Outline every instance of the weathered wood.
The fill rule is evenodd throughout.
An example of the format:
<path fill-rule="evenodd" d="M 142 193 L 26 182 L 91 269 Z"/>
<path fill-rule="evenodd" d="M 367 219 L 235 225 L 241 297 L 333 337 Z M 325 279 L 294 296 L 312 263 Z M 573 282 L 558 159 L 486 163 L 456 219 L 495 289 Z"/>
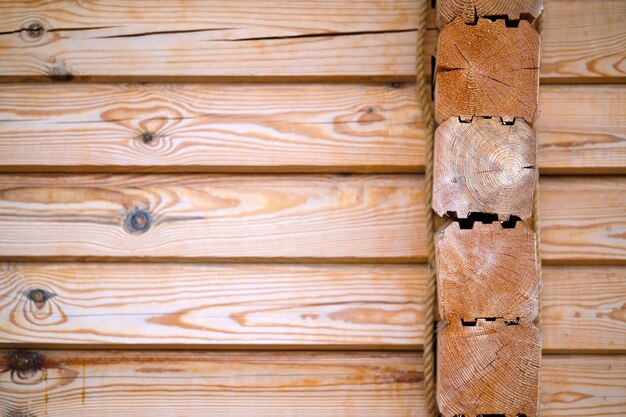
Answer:
<path fill-rule="evenodd" d="M 536 154 L 537 148 L 535 132 L 527 123 L 520 119 L 512 125 L 504 125 L 500 119 L 474 118 L 471 123 L 463 123 L 454 117 L 448 119 L 438 127 L 435 133 L 434 168 L 432 205 L 435 212 L 442 216 L 448 212 L 455 212 L 457 217 L 466 218 L 471 212 L 490 213 L 497 214 L 500 219 L 506 220 L 513 215 L 526 220 L 531 216 L 536 175 Z"/>
<path fill-rule="evenodd" d="M 543 43 L 541 55 L 541 74 L 542 82 L 576 83 L 581 82 L 626 82 L 626 62 L 623 57 L 626 49 L 626 3 L 622 0 L 546 0 Z"/>
<path fill-rule="evenodd" d="M 28 357 L 30 363 L 42 362 L 40 366 L 27 366 L 25 370 L 15 369 L 10 351 L 4 351 L 0 359 L 2 391 L 0 405 L 1 415 L 23 415 L 71 417 L 97 414 L 104 417 L 154 415 L 156 410 L 159 416 L 272 416 L 287 415 L 310 416 L 413 416 L 416 410 L 424 410 L 426 406 L 423 395 L 421 356 L 417 353 L 364 353 L 256 352 L 42 351 Z"/>
<path fill-rule="evenodd" d="M 626 85 L 562 86 L 553 85 L 540 87 L 540 114 L 537 120 L 538 139 L 539 143 L 538 162 L 542 173 L 575 173 L 579 174 L 602 173 L 626 173 L 626 98 Z"/>
<path fill-rule="evenodd" d="M 514 320 L 520 317 L 531 320 L 536 317 L 538 307 L 535 238 L 533 231 L 519 221 L 513 229 L 505 229 L 498 223 L 486 224 L 475 222 L 472 229 L 461 229 L 459 223 L 453 222 L 438 231 L 435 237 L 439 304 L 441 317 L 447 323 L 466 321 L 472 321 L 478 318 L 503 318 L 507 320 Z"/>
<path fill-rule="evenodd" d="M 27 257 L 70 259 L 95 257 L 108 259 L 155 260 L 181 259 L 190 260 L 230 260 L 402 262 L 420 261 L 426 257 L 422 178 L 411 175 L 298 176 L 294 175 L 237 176 L 233 175 L 85 175 L 52 176 L 48 175 L 4 175 L 0 180 L 0 258 L 15 260 Z"/>
<path fill-rule="evenodd" d="M 95 171 L 129 170 L 178 172 L 183 171 L 312 171 L 409 172 L 424 164 L 424 124 L 414 85 L 325 85 L 321 84 L 291 85 L 117 85 L 113 84 L 75 85 L 0 84 L 0 119 L 4 123 L 0 133 L 0 164 L 5 171 L 70 170 Z"/>
<path fill-rule="evenodd" d="M 435 91 L 436 118 L 439 124 L 451 117 L 461 117 L 467 120 L 473 116 L 487 116 L 502 117 L 508 121 L 518 118 L 523 118 L 528 122 L 532 121 L 536 113 L 538 96 L 538 72 L 540 37 L 527 21 L 521 21 L 518 27 L 506 27 L 504 20 L 491 21 L 487 19 L 478 19 L 477 24 L 472 26 L 466 25 L 461 19 L 457 19 L 441 30 L 439 41 Z"/>
<path fill-rule="evenodd" d="M 624 416 L 626 409 L 626 356 L 614 355 L 606 355 L 600 356 L 590 355 L 552 356 L 543 356 L 541 374 L 541 415 L 559 417 L 595 417 Z"/>
<path fill-rule="evenodd" d="M 543 0 L 437 0 L 437 20 L 438 26 L 442 28 L 456 18 L 459 17 L 466 23 L 474 23 L 478 17 L 492 17 L 501 18 L 506 17 L 509 21 L 513 21 L 523 19 L 531 22 L 540 15 L 543 8 Z"/>
<path fill-rule="evenodd" d="M 324 266 L 239 264 L 216 265 L 180 264 L 146 264 L 32 263 L 28 264 L 0 264 L 0 344 L 96 345 L 152 345 L 183 349 L 191 346 L 265 348 L 339 348 L 344 349 L 421 348 L 423 335 L 423 305 L 426 268 L 420 265 L 357 266 L 345 265 Z"/>
<path fill-rule="evenodd" d="M 543 352 L 626 352 L 626 266 L 596 266 L 592 267 L 578 266 L 553 266 L 543 268 L 541 300 L 541 325 L 543 336 Z"/>
<path fill-rule="evenodd" d="M 542 257 L 545 263 L 575 264 L 603 264 L 626 263 L 626 177 L 546 177 L 539 180 Z"/>
<path fill-rule="evenodd" d="M 383 78 L 414 80 L 415 74 L 418 8 L 415 0 L 320 1 L 300 3 L 288 1 L 212 1 L 186 0 L 168 5 L 156 0 L 125 2 L 106 0 L 93 3 L 65 2 L 55 4 L 45 1 L 5 3 L 0 12 L 0 76 L 6 80 L 41 78 L 57 80 L 165 80 L 193 79 L 197 81 L 249 77 L 271 79 L 379 79 Z"/>
<path fill-rule="evenodd" d="M 537 416 L 537 402 L 541 353 L 541 334 L 533 324 L 523 321 L 516 325 L 506 325 L 500 321 L 490 321 L 478 320 L 475 326 L 463 326 L 459 321 L 445 327 L 441 325 L 437 340 L 438 348 L 437 376 L 439 409 L 443 417 L 462 415 L 466 417 L 489 414 L 503 414 L 508 417 L 523 414 L 529 417 Z"/>

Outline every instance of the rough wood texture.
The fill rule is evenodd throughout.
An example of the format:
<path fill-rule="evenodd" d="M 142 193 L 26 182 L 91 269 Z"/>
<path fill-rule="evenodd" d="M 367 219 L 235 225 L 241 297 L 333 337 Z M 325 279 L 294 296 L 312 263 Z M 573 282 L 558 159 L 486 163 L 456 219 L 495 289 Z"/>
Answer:
<path fill-rule="evenodd" d="M 532 323 L 524 322 L 508 326 L 500 321 L 494 322 L 479 320 L 475 326 L 464 326 L 457 322 L 446 327 L 440 324 L 440 332 L 437 339 L 438 349 L 438 402 L 440 411 L 443 417 L 452 417 L 458 415 L 472 416 L 488 414 L 504 414 L 508 417 L 523 414 L 529 417 L 537 416 L 537 405 L 541 351 L 541 333 Z"/>
<path fill-rule="evenodd" d="M 362 171 L 412 171 L 424 161 L 424 124 L 414 85 L 240 85 L 117 85 L 113 84 L 75 85 L 68 89 L 66 85 L 0 84 L 0 119 L 4 122 L 0 134 L 0 164 L 3 170 L 25 171 L 44 170 L 75 170 L 100 172 L 113 170 L 194 171 Z"/>
<path fill-rule="evenodd" d="M 540 87 L 540 114 L 537 120 L 538 139 L 539 143 L 538 162 L 542 173 L 575 173 L 580 174 L 603 173 L 626 173 L 626 104 L 626 85 L 568 86 L 554 86 Z"/>
<path fill-rule="evenodd" d="M 45 77 L 55 80 L 80 79 L 175 79 L 192 77 L 197 80 L 244 77 L 285 78 L 388 78 L 413 80 L 415 75 L 418 8 L 415 0 L 318 1 L 301 3 L 289 1 L 214 1 L 186 0 L 169 4 L 154 0 L 126 2 L 105 0 L 96 2 L 70 2 L 52 3 L 45 1 L 5 3 L 0 11 L 0 77 L 20 80 Z"/>
<path fill-rule="evenodd" d="M 544 356 L 542 360 L 541 379 L 541 394 L 540 399 L 541 415 L 559 417 L 620 417 L 625 415 L 626 409 L 626 356 L 611 355 L 597 356 L 590 355 L 578 356 Z"/>
<path fill-rule="evenodd" d="M 474 23 L 477 17 L 495 17 L 500 18 L 505 17 L 513 21 L 522 19 L 532 21 L 541 14 L 543 7 L 543 0 L 437 0 L 437 20 L 438 26 L 442 28 L 456 18 L 459 17 L 466 23 Z"/>
<path fill-rule="evenodd" d="M 425 269 L 422 265 L 356 266 L 344 265 L 322 266 L 238 264 L 219 265 L 149 264 L 56 264 L 32 263 L 28 264 L 0 264 L 0 344 L 21 343 L 75 345 L 167 345 L 177 348 L 193 346 L 262 348 L 273 347 L 296 348 L 300 347 L 361 349 L 390 348 L 420 348 L 422 343 Z"/>
<path fill-rule="evenodd" d="M 541 327 L 543 335 L 543 348 L 545 352 L 626 352 L 626 267 L 622 266 L 554 266 L 543 268 L 543 287 L 541 295 Z"/>
<path fill-rule="evenodd" d="M 437 123 L 441 123 L 451 117 L 491 116 L 512 120 L 517 117 L 523 118 L 529 123 L 533 120 L 537 108 L 539 52 L 540 40 L 539 34 L 525 21 L 521 21 L 518 27 L 506 27 L 504 20 L 491 21 L 487 19 L 479 19 L 476 25 L 470 26 L 458 19 L 445 27 L 440 33 L 436 74 L 435 99 Z"/>
<path fill-rule="evenodd" d="M 66 176 L 32 175 L 24 176 L 0 175 L 0 256 L 13 260 L 28 257 L 77 258 L 174 259 L 197 260 L 304 260 L 386 262 L 410 262 L 423 260 L 425 255 L 425 234 L 422 180 L 419 176 L 405 175 L 304 176 L 290 175 L 243 176 L 229 175 L 85 175 Z"/>
<path fill-rule="evenodd" d="M 622 0 L 546 0 L 545 5 L 545 13 L 543 45 L 541 55 L 541 74 L 542 82 L 574 83 L 579 82 L 626 82 L 626 62 L 623 57 L 626 46 L 626 3 Z"/>
<path fill-rule="evenodd" d="M 596 263 L 601 264 L 626 263 L 626 177 L 545 177 L 540 180 L 540 210 L 542 257 L 545 263 L 578 264 Z"/>
<path fill-rule="evenodd" d="M 533 231 L 519 221 L 514 229 L 505 229 L 497 222 L 490 224 L 474 223 L 473 229 L 460 229 L 459 222 L 453 222 L 442 229 L 435 235 L 439 304 L 440 314 L 446 323 L 475 320 L 477 318 L 503 318 L 507 320 L 514 320 L 520 317 L 532 320 L 536 317 L 538 308 L 535 239 Z"/>
<path fill-rule="evenodd" d="M 526 220 L 531 217 L 536 176 L 536 156 L 537 148 L 535 132 L 527 123 L 520 119 L 513 125 L 504 125 L 500 119 L 474 118 L 471 123 L 462 123 L 456 118 L 450 118 L 438 127 L 435 133 L 434 169 L 432 205 L 435 212 L 442 216 L 448 212 L 455 212 L 458 218 L 466 218 L 470 212 L 491 213 L 497 214 L 500 219 L 507 220 L 512 214 Z"/>
<path fill-rule="evenodd" d="M 0 414 L 13 415 L 75 417 L 95 414 L 104 417 L 155 415 L 168 417 L 213 415 L 222 416 L 367 416 L 413 416 L 416 410 L 424 410 L 426 406 L 423 399 L 421 356 L 417 353 L 399 353 L 217 352 L 47 351 L 31 354 L 26 369 L 16 369 L 10 351 L 3 351 L 0 366 L 5 371 L 0 373 Z"/>

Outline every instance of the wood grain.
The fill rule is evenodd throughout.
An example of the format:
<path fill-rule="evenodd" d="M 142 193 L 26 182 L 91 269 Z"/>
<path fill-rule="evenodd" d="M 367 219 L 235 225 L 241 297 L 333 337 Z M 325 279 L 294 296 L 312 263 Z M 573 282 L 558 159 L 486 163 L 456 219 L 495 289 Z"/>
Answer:
<path fill-rule="evenodd" d="M 541 352 L 541 332 L 531 323 L 522 320 L 516 325 L 505 325 L 501 320 L 493 321 L 478 320 L 475 326 L 464 326 L 459 322 L 455 322 L 445 327 L 440 324 L 437 340 L 437 391 L 439 409 L 443 417 L 495 415 L 515 416 L 521 414 L 531 417 L 537 416 L 537 406 Z"/>
<path fill-rule="evenodd" d="M 439 27 L 443 27 L 459 16 L 466 24 L 475 23 L 477 17 L 496 17 L 500 18 L 505 17 L 511 21 L 520 20 L 520 18 L 531 21 L 540 15 L 543 8 L 543 0 L 437 0 L 437 21 Z"/>
<path fill-rule="evenodd" d="M 534 119 L 537 108 L 538 91 L 540 35 L 525 21 L 521 21 L 518 27 L 506 27 L 504 20 L 493 21 L 481 18 L 475 25 L 466 25 L 462 20 L 458 19 L 449 24 L 440 32 L 435 80 L 435 111 L 437 122 L 441 123 L 451 117 L 460 117 L 467 120 L 474 116 L 487 116 L 500 117 L 507 121 L 512 121 L 516 118 L 522 118 L 530 123 Z"/>
<path fill-rule="evenodd" d="M 421 347 L 423 335 L 423 302 L 426 270 L 422 265 L 357 266 L 345 265 L 271 265 L 249 264 L 206 265 L 192 264 L 147 264 L 31 263 L 27 264 L 0 264 L 0 344 L 73 345 L 122 345 L 126 346 L 153 345 L 182 349 L 191 347 L 302 348 L 369 349 L 384 348 L 416 349 Z"/>
<path fill-rule="evenodd" d="M 497 222 L 486 224 L 475 222 L 472 229 L 461 229 L 458 222 L 453 222 L 436 232 L 435 239 L 439 310 L 443 321 L 449 324 L 475 320 L 479 318 L 514 320 L 521 318 L 533 320 L 538 314 L 536 239 L 534 232 L 521 222 L 517 223 L 513 229 L 505 229 Z"/>
<path fill-rule="evenodd" d="M 0 366 L 5 371 L 0 373 L 0 414 L 5 415 L 24 415 L 73 417 L 96 414 L 103 417 L 153 415 L 157 409 L 159 416 L 290 416 L 414 416 L 426 407 L 423 393 L 421 356 L 417 353 L 377 353 L 349 352 L 344 353 L 278 352 L 214 352 L 48 351 L 36 352 L 32 355 L 12 355 L 41 365 L 15 369 L 11 351 L 4 351 Z"/>
<path fill-rule="evenodd" d="M 70 259 L 75 258 L 166 260 L 229 260 L 401 262 L 422 261 L 426 256 L 422 177 L 412 175 L 354 176 L 308 175 L 78 175 L 62 176 L 40 175 L 0 175 L 0 258 L 20 259 L 27 257 Z"/>
<path fill-rule="evenodd" d="M 542 257 L 545 263 L 576 264 L 621 264 L 626 263 L 626 177 L 542 177 L 539 184 L 540 196 L 541 249 Z"/>
<path fill-rule="evenodd" d="M 467 218 L 470 213 L 496 213 L 501 220 L 507 220 L 513 215 L 525 220 L 531 217 L 536 177 L 536 159 L 537 147 L 535 131 L 523 120 L 519 119 L 512 125 L 504 125 L 500 119 L 474 118 L 471 123 L 463 123 L 453 116 L 442 123 L 435 132 L 432 204 L 433 210 L 441 216 L 453 211 L 457 218 Z"/>
<path fill-rule="evenodd" d="M 545 16 L 541 56 L 541 82 L 575 83 L 580 82 L 626 82 L 626 61 L 623 54 L 626 49 L 626 2 L 619 0 L 545 0 Z"/>
<path fill-rule="evenodd" d="M 613 173 L 626 174 L 626 104 L 626 85 L 560 86 L 552 85 L 540 87 L 539 116 L 537 120 L 538 139 L 539 143 L 538 160 L 541 173 L 575 173 L 580 174 Z"/>
<path fill-rule="evenodd" d="M 623 416 L 626 412 L 626 356 L 614 355 L 606 355 L 602 356 L 586 355 L 580 356 L 572 355 L 570 356 L 544 356 L 542 360 L 540 405 L 542 415 L 558 417 L 607 417 L 611 416 L 618 417 Z"/>
<path fill-rule="evenodd" d="M 135 79 L 143 81 L 193 79 L 197 81 L 251 77 L 269 80 L 284 79 L 415 79 L 418 9 L 416 0 L 370 0 L 337 2 L 332 0 L 299 3 L 288 1 L 214 1 L 186 0 L 172 4 L 151 0 L 124 2 L 107 0 L 95 2 L 65 2 L 54 4 L 46 1 L 22 2 L 5 2 L 0 10 L 0 76 L 6 80 L 45 78 L 56 80 L 104 80 Z"/>
<path fill-rule="evenodd" d="M 545 352 L 626 352 L 626 266 L 551 266 L 543 268 L 543 287 L 541 295 L 541 327 L 543 334 L 543 348 Z"/>
<path fill-rule="evenodd" d="M 398 84 L 382 85 L 347 84 L 262 85 L 246 84 L 220 85 L 168 85 L 86 84 L 82 85 L 0 84 L 0 163 L 2 171 L 119 171 L 318 172 L 410 172 L 423 165 L 425 133 L 423 119 L 414 86 Z"/>

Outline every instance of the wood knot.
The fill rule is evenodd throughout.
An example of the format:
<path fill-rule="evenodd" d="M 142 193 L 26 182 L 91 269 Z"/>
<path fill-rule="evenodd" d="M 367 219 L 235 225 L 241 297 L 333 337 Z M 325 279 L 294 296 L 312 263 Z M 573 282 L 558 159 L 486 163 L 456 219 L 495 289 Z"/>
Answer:
<path fill-rule="evenodd" d="M 24 35 L 22 38 L 27 41 L 35 41 L 40 40 L 44 36 L 46 31 L 44 26 L 42 23 L 35 21 L 36 22 L 31 22 L 26 25 L 22 28 L 22 32 Z"/>
<path fill-rule="evenodd" d="M 150 229 L 152 221 L 152 215 L 147 211 L 142 209 L 136 208 L 127 214 L 124 224 L 126 231 L 132 234 L 140 234 L 144 233 Z"/>
<path fill-rule="evenodd" d="M 16 350 L 14 351 L 9 351 L 5 356 L 6 367 L 11 373 L 12 378 L 16 377 L 19 379 L 31 379 L 35 374 L 43 369 L 45 360 L 45 357 L 37 352 L 21 350 Z"/>
<path fill-rule="evenodd" d="M 30 300 L 34 302 L 37 308 L 42 308 L 47 301 L 56 295 L 50 292 L 39 288 L 35 288 L 27 292 L 27 295 Z"/>
<path fill-rule="evenodd" d="M 68 72 L 65 68 L 58 66 L 54 66 L 56 67 L 52 67 L 50 73 L 49 78 L 53 81 L 70 81 L 74 79 L 74 76 Z"/>
<path fill-rule="evenodd" d="M 390 84 L 390 87 L 395 89 L 399 89 L 404 87 L 404 83 L 398 82 L 394 82 Z"/>
<path fill-rule="evenodd" d="M 141 134 L 141 140 L 143 143 L 148 145 L 152 143 L 156 138 L 156 137 L 153 132 L 147 131 L 146 131 Z"/>

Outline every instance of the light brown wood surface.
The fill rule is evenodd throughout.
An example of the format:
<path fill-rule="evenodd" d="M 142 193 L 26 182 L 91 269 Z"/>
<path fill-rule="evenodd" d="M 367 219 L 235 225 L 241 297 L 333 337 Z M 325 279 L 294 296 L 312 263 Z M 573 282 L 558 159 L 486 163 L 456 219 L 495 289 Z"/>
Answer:
<path fill-rule="evenodd" d="M 190 0 L 169 4 L 154 0 L 123 2 L 106 0 L 97 2 L 5 2 L 0 11 L 0 78 L 21 80 L 36 78 L 92 80 L 129 79 L 141 80 L 193 78 L 197 80 L 254 77 L 270 79 L 345 78 L 388 78 L 414 80 L 415 74 L 418 9 L 416 0 L 317 1 L 300 3 L 289 1 L 210 1 Z"/>
<path fill-rule="evenodd" d="M 0 120 L 4 121 L 0 134 L 0 163 L 3 171 L 112 171 L 227 171 L 231 172 L 274 171 L 352 172 L 357 171 L 407 172 L 423 166 L 425 133 L 423 120 L 414 84 L 373 85 L 355 84 L 256 85 L 252 84 L 212 85 L 149 85 L 106 84 L 82 85 L 0 84 Z"/>
<path fill-rule="evenodd" d="M 508 220 L 511 215 L 525 220 L 531 217 L 536 176 L 536 156 L 537 148 L 535 131 L 520 118 L 512 125 L 504 125 L 500 119 L 474 118 L 471 123 L 463 123 L 452 116 L 437 127 L 435 135 L 432 207 L 440 216 L 453 211 L 458 218 L 467 218 L 468 214 L 473 212 L 497 214 L 501 220 Z"/>
<path fill-rule="evenodd" d="M 64 176 L 37 175 L 0 176 L 0 258 L 44 257 L 63 258 L 103 258 L 214 260 L 321 260 L 325 261 L 396 262 L 419 261 L 425 257 L 425 236 L 422 177 L 412 175 L 390 175 L 386 176 L 296 175 L 85 175 Z"/>
<path fill-rule="evenodd" d="M 134 347 L 138 345 L 168 346 L 179 349 L 191 346 L 265 348 L 406 349 L 421 348 L 423 329 L 423 302 L 425 295 L 425 267 L 421 265 L 276 265 L 242 264 L 207 265 L 191 264 L 151 264 L 28 263 L 24 264 L 0 264 L 0 344 L 119 345 Z"/>
<path fill-rule="evenodd" d="M 542 416 L 561 417 L 619 417 L 624 415 L 626 411 L 626 356 L 618 355 L 585 355 L 557 356 L 547 355 L 542 358 L 540 403 Z"/>
<path fill-rule="evenodd" d="M 613 173 L 626 174 L 626 85 L 589 85 L 585 86 L 545 85 L 540 88 L 539 114 L 537 125 L 539 148 L 537 157 L 541 173 L 575 173 L 580 174 Z"/>
<path fill-rule="evenodd" d="M 35 364 L 39 358 L 44 362 L 40 367 L 26 366 L 22 369 L 9 366 L 10 353 L 4 350 L 0 365 L 5 371 L 0 373 L 0 410 L 3 414 L 69 417 L 91 415 L 107 417 L 154 415 L 155 411 L 160 416 L 290 416 L 407 416 L 413 416 L 426 408 L 423 395 L 421 356 L 417 353 L 391 353 L 234 352 L 68 351 L 44 351 L 28 357 Z"/>
<path fill-rule="evenodd" d="M 71 88 L 57 84 L 0 84 L 0 161 L 3 171 L 157 171 L 202 171 L 361 172 L 422 172 L 424 168 L 424 124 L 413 86 L 409 84 L 397 89 L 387 85 L 314 84 L 306 85 L 137 85 L 73 84 Z M 626 88 L 617 85 L 569 86 L 541 86 L 538 125 L 538 164 L 543 173 L 626 173 Z M 148 127 L 158 133 L 145 145 L 143 135 Z"/>
<path fill-rule="evenodd" d="M 626 266 L 551 266 L 543 268 L 541 300 L 541 324 L 544 352 L 626 352 Z"/>
<path fill-rule="evenodd" d="M 465 23 L 474 23 L 477 17 L 496 17 L 501 18 L 506 16 L 508 20 L 513 21 L 522 19 L 531 21 L 540 15 L 543 8 L 543 0 L 437 0 L 437 21 L 439 27 L 443 27 L 448 24 L 457 17 L 461 18 Z"/>
<path fill-rule="evenodd" d="M 626 177 L 616 176 L 608 177 L 542 177 L 539 184 L 540 195 L 541 252 L 544 263 L 574 264 L 601 264 L 626 263 Z"/>
<path fill-rule="evenodd" d="M 541 74 L 542 82 L 576 83 L 581 82 L 626 82 L 626 62 L 623 57 L 626 46 L 626 2 L 619 0 L 545 0 L 545 16 L 541 56 Z"/>
<path fill-rule="evenodd" d="M 529 417 L 535 417 L 537 413 L 537 398 L 539 386 L 539 374 L 541 354 L 541 332 L 531 323 L 523 321 L 516 325 L 505 325 L 501 320 L 491 321 L 478 320 L 475 326 L 465 326 L 458 322 L 446 326 L 440 325 L 437 340 L 437 392 L 439 409 L 443 417 L 504 414 L 507 416 L 523 414 Z"/>
<path fill-rule="evenodd" d="M 441 123 L 451 117 L 460 117 L 466 120 L 474 116 L 485 116 L 502 117 L 508 122 L 520 117 L 530 123 L 534 118 L 537 108 L 539 54 L 540 36 L 526 21 L 521 21 L 518 27 L 506 27 L 504 20 L 477 19 L 477 25 L 467 25 L 459 18 L 441 30 L 439 39 L 435 87 L 435 110 L 437 122 Z"/>
<path fill-rule="evenodd" d="M 508 321 L 523 318 L 532 320 L 536 317 L 538 308 L 537 289 L 536 245 L 534 232 L 519 221 L 513 229 L 505 229 L 497 222 L 486 224 L 475 222 L 472 229 L 461 229 L 458 222 L 452 222 L 444 228 L 440 229 L 435 236 L 439 308 L 442 320 L 448 323 L 459 323 L 463 320 L 472 321 L 478 318 L 503 318 Z"/>

